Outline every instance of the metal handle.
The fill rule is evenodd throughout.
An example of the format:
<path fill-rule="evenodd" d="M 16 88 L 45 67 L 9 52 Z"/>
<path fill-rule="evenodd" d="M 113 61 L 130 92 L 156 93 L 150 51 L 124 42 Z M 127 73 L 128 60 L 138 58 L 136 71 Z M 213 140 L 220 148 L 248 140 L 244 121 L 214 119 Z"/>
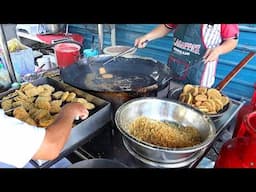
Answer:
<path fill-rule="evenodd" d="M 233 78 L 250 60 L 254 57 L 255 53 L 256 52 L 251 52 L 234 68 L 215 88 L 221 91 Z"/>

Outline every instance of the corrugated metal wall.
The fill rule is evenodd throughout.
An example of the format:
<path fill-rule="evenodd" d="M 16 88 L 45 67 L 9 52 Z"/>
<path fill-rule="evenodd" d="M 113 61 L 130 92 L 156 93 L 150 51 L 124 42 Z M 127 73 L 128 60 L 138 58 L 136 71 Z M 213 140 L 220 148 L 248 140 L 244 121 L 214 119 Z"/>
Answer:
<path fill-rule="evenodd" d="M 236 49 L 231 52 L 220 57 L 216 75 L 216 80 L 215 85 L 217 85 L 250 51 L 256 51 L 256 24 L 239 24 L 240 31 L 239 44 Z M 223 92 L 232 98 L 239 99 L 243 98 L 249 100 L 251 97 L 254 89 L 253 86 L 256 81 L 256 58 L 253 58 L 237 75 L 224 89 Z M 135 38 L 140 36 L 148 32 L 154 28 L 157 24 L 116 24 L 116 39 L 118 45 L 126 45 L 133 46 Z M 169 51 L 172 45 L 172 32 L 165 37 L 151 42 L 150 41 L 145 49 L 139 49 L 135 54 L 148 57 L 151 57 L 165 64 L 166 64 L 168 59 Z M 70 28 L 70 32 L 74 32 L 78 33 L 83 34 L 85 38 L 84 46 L 88 49 L 91 45 L 92 34 L 97 35 L 97 24 L 84 25 L 72 24 Z M 110 33 L 110 29 L 108 25 L 104 25 L 104 47 L 111 45 Z M 97 38 L 95 38 L 95 45 L 97 45 Z"/>

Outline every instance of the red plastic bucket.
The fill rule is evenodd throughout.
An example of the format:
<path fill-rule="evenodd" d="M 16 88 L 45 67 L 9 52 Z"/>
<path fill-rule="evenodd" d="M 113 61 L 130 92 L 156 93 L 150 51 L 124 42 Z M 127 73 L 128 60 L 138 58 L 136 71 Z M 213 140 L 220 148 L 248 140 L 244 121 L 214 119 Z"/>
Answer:
<path fill-rule="evenodd" d="M 60 68 L 63 68 L 68 66 L 78 61 L 78 60 L 80 56 L 80 51 L 81 47 L 79 45 L 72 43 L 60 43 L 62 44 L 57 44 L 55 47 L 55 52 L 57 63 Z"/>

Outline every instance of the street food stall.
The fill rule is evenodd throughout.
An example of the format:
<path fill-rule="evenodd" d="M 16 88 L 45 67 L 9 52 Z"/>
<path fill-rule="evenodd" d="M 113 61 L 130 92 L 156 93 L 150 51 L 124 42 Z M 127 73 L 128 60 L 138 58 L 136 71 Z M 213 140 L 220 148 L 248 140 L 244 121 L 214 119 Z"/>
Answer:
<path fill-rule="evenodd" d="M 174 97 L 175 93 L 183 89 L 184 85 L 178 84 L 172 81 L 173 74 L 171 70 L 165 65 L 153 59 L 136 56 L 130 57 L 118 57 L 106 55 L 99 55 L 90 59 L 86 59 L 82 57 L 67 65 L 58 65 L 58 72 L 55 76 L 48 77 L 44 74 L 37 79 L 30 82 L 35 86 L 47 84 L 55 88 L 56 91 L 73 92 L 81 98 L 84 98 L 95 105 L 89 116 L 86 120 L 80 120 L 76 121 L 70 136 L 59 157 L 52 161 L 30 161 L 35 167 L 46 168 L 51 166 L 65 156 L 74 163 L 84 160 L 90 159 L 91 160 L 100 158 L 114 160 L 121 163 L 127 167 L 136 168 L 144 167 L 167 168 L 196 167 L 208 153 L 214 144 L 225 130 L 230 125 L 245 102 L 235 100 L 230 98 L 227 107 L 222 106 L 223 111 L 214 116 L 203 114 L 179 101 L 179 96 Z M 201 147 L 194 153 L 187 157 L 177 161 L 173 161 L 167 158 L 171 149 L 162 148 L 145 144 L 141 149 L 142 143 L 136 141 L 140 147 L 134 147 L 133 139 L 129 140 L 121 130 L 119 126 L 117 118 L 120 110 L 131 101 L 137 101 L 138 98 L 145 99 L 152 99 L 151 106 L 156 100 L 161 103 L 166 100 L 168 103 L 158 104 L 160 114 L 162 109 L 164 115 L 170 115 L 170 111 L 174 111 L 172 115 L 176 117 L 185 110 L 190 109 L 190 114 L 195 113 L 195 118 L 204 118 L 204 124 L 200 127 L 206 127 L 210 124 L 213 128 L 210 141 L 206 137 L 207 143 Z M 221 90 L 230 80 L 255 54 L 250 52 L 231 73 L 215 88 Z M 12 82 L 17 82 L 13 68 L 9 57 L 6 43 L 3 43 L 7 58 L 8 68 L 11 76 Z M 0 99 L 14 92 L 18 87 L 14 87 L 4 92 L 0 93 Z M 178 108 L 185 107 L 181 111 L 171 110 L 167 106 L 173 102 Z M 136 112 L 141 114 L 142 108 L 132 108 L 127 110 L 134 114 Z M 158 97 L 158 92 L 166 90 L 168 94 L 164 97 Z M 143 67 L 140 73 L 137 69 L 138 66 Z M 145 114 L 149 113 L 149 108 L 147 105 Z M 187 121 L 186 122 L 192 124 L 196 120 Z M 121 121 L 127 121 L 123 116 Z M 144 152 L 145 148 L 152 150 Z M 81 162 L 78 167 L 84 167 Z M 3 36 L 1 40 L 7 42 Z M 179 150 L 174 151 L 171 156 Z M 108 63 L 109 59 L 113 60 Z M 157 111 L 157 107 L 153 109 Z"/>

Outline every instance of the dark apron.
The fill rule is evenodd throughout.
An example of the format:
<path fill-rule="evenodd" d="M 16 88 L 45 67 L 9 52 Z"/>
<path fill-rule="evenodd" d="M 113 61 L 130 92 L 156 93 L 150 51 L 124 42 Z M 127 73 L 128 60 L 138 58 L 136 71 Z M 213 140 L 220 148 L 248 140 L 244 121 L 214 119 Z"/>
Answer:
<path fill-rule="evenodd" d="M 171 52 L 168 61 L 168 66 L 173 70 L 174 74 L 174 81 L 180 82 L 184 84 L 191 83 L 189 84 L 200 85 L 201 80 L 205 65 L 201 60 L 206 51 L 206 48 L 203 43 L 202 39 L 201 28 L 201 24 L 178 24 L 175 30 L 174 34 L 172 51 Z M 189 69 L 189 67 L 194 64 L 196 64 L 196 66 Z"/>

